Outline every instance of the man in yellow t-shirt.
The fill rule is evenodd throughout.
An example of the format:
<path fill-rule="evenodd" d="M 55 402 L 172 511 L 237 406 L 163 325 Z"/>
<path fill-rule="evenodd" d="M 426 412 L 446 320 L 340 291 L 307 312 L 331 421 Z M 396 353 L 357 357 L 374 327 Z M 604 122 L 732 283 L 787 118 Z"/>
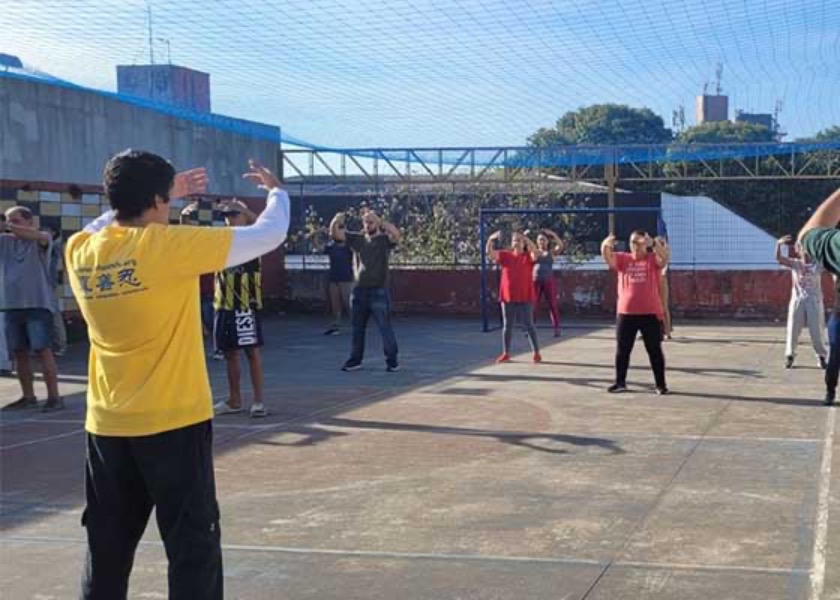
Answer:
<path fill-rule="evenodd" d="M 169 225 L 169 199 L 205 192 L 207 180 L 204 168 L 178 174 L 166 160 L 148 152 L 128 150 L 114 156 L 106 165 L 103 185 L 112 209 L 67 241 L 66 266 L 72 288 L 88 327 L 90 346 L 87 415 L 86 506 L 83 517 L 89 545 L 80 596 L 86 600 L 126 598 L 135 549 L 144 531 L 153 507 L 169 561 L 169 598 L 191 600 L 223 598 L 221 549 L 212 454 L 212 396 L 204 359 L 199 300 L 199 275 L 244 263 L 277 247 L 286 237 L 289 219 L 289 201 L 279 182 L 268 170 L 252 162 L 247 177 L 269 192 L 266 208 L 252 227 L 208 228 Z"/>

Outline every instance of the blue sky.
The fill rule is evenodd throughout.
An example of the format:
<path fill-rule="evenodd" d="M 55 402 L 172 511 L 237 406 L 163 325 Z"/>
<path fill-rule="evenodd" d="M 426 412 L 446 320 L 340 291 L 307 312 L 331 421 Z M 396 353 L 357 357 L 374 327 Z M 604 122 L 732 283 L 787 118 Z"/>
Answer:
<path fill-rule="evenodd" d="M 694 123 L 694 98 L 714 76 L 716 63 L 724 62 L 723 89 L 730 97 L 730 117 L 736 109 L 772 113 L 777 100 L 784 102 L 780 121 L 790 140 L 840 123 L 840 3 L 836 0 L 608 0 L 410 0 L 191 0 L 151 1 L 154 37 L 170 40 L 172 62 L 211 73 L 213 112 L 281 125 L 284 133 L 316 144 L 343 147 L 518 145 L 540 126 L 550 126 L 566 111 L 597 102 L 613 102 L 652 108 L 670 124 L 672 111 L 683 104 L 689 126 Z M 0 51 L 18 55 L 28 65 L 83 85 L 114 91 L 116 65 L 149 62 L 147 0 L 20 0 L 5 3 L 0 15 Z M 167 61 L 166 43 L 156 41 L 156 62 Z"/>

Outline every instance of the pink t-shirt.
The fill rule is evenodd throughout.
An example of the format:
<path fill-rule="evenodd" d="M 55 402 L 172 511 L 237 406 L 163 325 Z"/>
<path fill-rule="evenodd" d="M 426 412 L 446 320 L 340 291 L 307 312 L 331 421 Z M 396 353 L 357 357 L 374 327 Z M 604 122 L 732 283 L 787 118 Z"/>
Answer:
<path fill-rule="evenodd" d="M 497 263 L 501 266 L 500 297 L 500 302 L 522 302 L 531 303 L 534 299 L 534 287 L 532 279 L 534 260 L 529 252 L 516 253 L 512 251 L 503 250 L 498 253 Z"/>
<path fill-rule="evenodd" d="M 661 317 L 663 312 L 660 294 L 660 274 L 662 270 L 658 265 L 654 254 L 650 253 L 640 259 L 634 259 L 631 253 L 620 252 L 615 254 L 615 263 L 618 274 L 618 295 L 617 310 L 618 314 L 639 315 L 653 314 Z"/>

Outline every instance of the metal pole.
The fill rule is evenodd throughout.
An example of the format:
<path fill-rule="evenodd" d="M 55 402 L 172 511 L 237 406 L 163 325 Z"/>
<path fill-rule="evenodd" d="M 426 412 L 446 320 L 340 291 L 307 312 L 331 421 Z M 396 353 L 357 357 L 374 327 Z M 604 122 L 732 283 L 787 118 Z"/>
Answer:
<path fill-rule="evenodd" d="M 483 209 L 480 209 L 479 215 L 480 235 L 480 292 L 482 328 L 483 332 L 489 332 L 487 309 L 487 292 L 486 269 L 486 227 Z"/>
<path fill-rule="evenodd" d="M 615 163 L 612 161 L 605 164 L 605 176 L 608 186 L 608 208 L 612 211 L 615 207 L 616 179 L 617 181 Z M 614 235 L 615 233 L 615 212 L 610 212 L 608 216 L 608 226 L 609 234 Z"/>

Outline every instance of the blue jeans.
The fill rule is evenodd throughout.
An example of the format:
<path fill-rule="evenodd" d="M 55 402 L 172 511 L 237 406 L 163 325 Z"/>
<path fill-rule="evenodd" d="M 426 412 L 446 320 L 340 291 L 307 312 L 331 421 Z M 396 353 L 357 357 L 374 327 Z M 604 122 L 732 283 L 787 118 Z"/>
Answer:
<path fill-rule="evenodd" d="M 352 341 L 352 350 L 350 361 L 361 363 L 364 355 L 365 335 L 368 320 L 372 316 L 378 327 L 382 336 L 385 356 L 388 366 L 397 366 L 398 348 L 391 322 L 391 304 L 389 294 L 385 288 L 368 288 L 356 286 L 351 293 L 351 306 L 353 330 Z"/>
<path fill-rule="evenodd" d="M 833 313 L 828 323 L 828 329 L 830 348 L 828 364 L 825 374 L 825 380 L 827 391 L 832 392 L 836 390 L 838 382 L 838 374 L 840 374 L 840 317 Z"/>
<path fill-rule="evenodd" d="M 54 322 L 53 314 L 49 309 L 20 309 L 5 311 L 5 332 L 9 348 L 14 352 L 23 351 L 41 352 L 52 347 Z"/>

